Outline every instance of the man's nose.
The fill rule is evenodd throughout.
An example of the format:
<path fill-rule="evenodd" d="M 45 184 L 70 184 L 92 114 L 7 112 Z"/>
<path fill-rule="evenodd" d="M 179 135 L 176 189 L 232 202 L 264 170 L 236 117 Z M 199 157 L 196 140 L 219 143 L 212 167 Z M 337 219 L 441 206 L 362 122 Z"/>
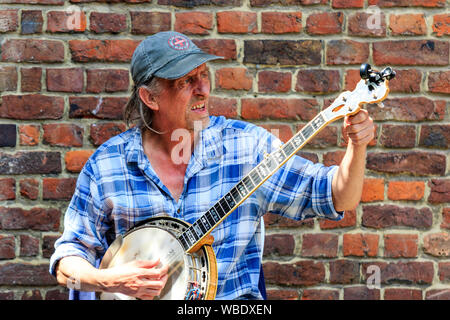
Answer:
<path fill-rule="evenodd" d="M 204 96 L 208 96 L 210 92 L 210 83 L 209 79 L 205 79 L 197 78 L 196 81 L 195 85 L 194 92 L 196 95 Z"/>

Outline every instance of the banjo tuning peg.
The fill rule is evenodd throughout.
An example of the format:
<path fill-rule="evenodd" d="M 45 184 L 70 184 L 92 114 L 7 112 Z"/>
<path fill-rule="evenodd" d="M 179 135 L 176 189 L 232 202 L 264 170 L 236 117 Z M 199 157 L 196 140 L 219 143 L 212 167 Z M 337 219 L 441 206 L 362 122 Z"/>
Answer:
<path fill-rule="evenodd" d="M 360 75 L 362 79 L 369 79 L 370 75 L 370 74 L 372 71 L 370 64 L 362 64 L 360 68 Z"/>
<path fill-rule="evenodd" d="M 386 79 L 389 80 L 390 80 L 395 77 L 396 73 L 391 67 L 387 67 L 381 71 L 381 77 Z"/>

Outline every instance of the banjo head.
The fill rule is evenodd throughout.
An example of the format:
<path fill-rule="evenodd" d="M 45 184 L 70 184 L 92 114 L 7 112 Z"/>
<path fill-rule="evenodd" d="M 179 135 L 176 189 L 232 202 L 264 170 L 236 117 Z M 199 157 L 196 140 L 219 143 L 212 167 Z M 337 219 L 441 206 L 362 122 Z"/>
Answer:
<path fill-rule="evenodd" d="M 144 223 L 128 231 L 123 237 L 119 236 L 111 245 L 105 254 L 99 269 L 109 268 L 125 264 L 135 260 L 155 260 L 159 258 L 162 265 L 169 265 L 169 277 L 165 286 L 159 297 L 155 297 L 155 299 L 166 300 L 182 300 L 187 298 L 192 290 L 196 290 L 199 296 L 206 296 L 207 294 L 210 278 L 209 274 L 209 260 L 206 251 L 202 249 L 193 254 L 187 254 L 177 237 L 180 234 L 190 225 L 178 219 L 168 217 L 150 218 Z M 136 300 L 136 298 L 119 293 L 109 293 L 103 292 L 98 294 L 98 297 L 103 300 Z"/>

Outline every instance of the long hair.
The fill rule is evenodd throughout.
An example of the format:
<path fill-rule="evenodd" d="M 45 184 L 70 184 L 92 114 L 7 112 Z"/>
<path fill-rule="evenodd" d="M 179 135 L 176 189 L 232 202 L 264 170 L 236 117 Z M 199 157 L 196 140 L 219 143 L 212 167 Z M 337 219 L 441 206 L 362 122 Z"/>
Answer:
<path fill-rule="evenodd" d="M 125 106 L 123 114 L 123 118 L 127 126 L 135 125 L 143 129 L 148 129 L 154 132 L 160 133 L 150 127 L 153 119 L 153 111 L 149 108 L 144 103 L 139 96 L 139 88 L 143 86 L 154 96 L 160 95 L 161 90 L 160 79 L 156 77 L 153 77 L 145 83 L 141 85 L 134 84 L 131 95 Z"/>

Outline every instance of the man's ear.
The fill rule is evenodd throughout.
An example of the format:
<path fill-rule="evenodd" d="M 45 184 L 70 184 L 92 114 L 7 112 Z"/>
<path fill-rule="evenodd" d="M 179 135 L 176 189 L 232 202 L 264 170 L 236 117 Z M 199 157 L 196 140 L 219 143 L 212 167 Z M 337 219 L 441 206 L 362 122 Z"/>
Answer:
<path fill-rule="evenodd" d="M 146 86 L 142 86 L 138 88 L 138 94 L 143 103 L 152 110 L 155 111 L 159 110 L 159 106 L 156 102 L 153 96 L 147 88 L 144 87 Z"/>

